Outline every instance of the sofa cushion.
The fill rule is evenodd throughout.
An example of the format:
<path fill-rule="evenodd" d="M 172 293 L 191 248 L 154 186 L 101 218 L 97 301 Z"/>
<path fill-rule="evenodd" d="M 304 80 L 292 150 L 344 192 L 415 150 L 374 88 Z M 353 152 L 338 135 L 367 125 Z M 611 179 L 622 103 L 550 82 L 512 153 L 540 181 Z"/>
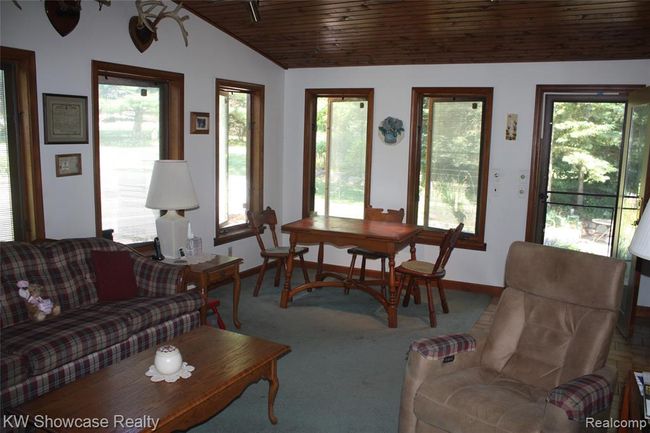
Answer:
<path fill-rule="evenodd" d="M 97 297 L 100 302 L 117 301 L 131 299 L 137 295 L 138 290 L 133 268 L 133 261 L 128 251 L 108 251 L 92 250 L 91 254 L 96 280 Z"/>
<path fill-rule="evenodd" d="M 509 432 L 516 433 L 525 433 L 540 432 L 547 393 L 543 390 L 503 376 L 495 371 L 479 367 L 475 367 L 458 372 L 440 376 L 424 382 L 417 391 L 414 402 L 414 411 L 420 421 L 446 431 L 462 431 L 466 433 Z"/>
<path fill-rule="evenodd" d="M 553 388 L 572 379 L 594 371 L 604 365 L 607 357 L 612 330 L 618 315 L 606 309 L 594 309 L 578 305 L 565 303 L 508 287 L 502 293 L 481 360 L 482 366 L 549 391 Z M 608 322 L 610 326 L 601 326 Z"/>
<path fill-rule="evenodd" d="M 20 354 L 8 354 L 2 353 L 0 360 L 0 388 L 4 389 L 10 386 L 14 385 L 23 381 L 29 377 L 27 358 Z"/>
<path fill-rule="evenodd" d="M 133 268 L 135 273 L 138 289 L 138 296 L 144 296 L 155 297 L 173 295 L 177 293 L 181 285 L 184 276 L 185 266 L 172 265 L 165 263 L 153 260 L 148 257 L 132 254 L 134 262 Z"/>
<path fill-rule="evenodd" d="M 51 370 L 66 363 L 127 339 L 129 335 L 129 318 L 116 312 L 109 315 L 91 308 L 81 308 L 41 322 L 27 322 L 2 330 L 2 349 L 3 353 L 23 355 L 28 362 L 30 375 L 37 375 Z"/>
<path fill-rule="evenodd" d="M 117 251 L 124 250 L 126 246 L 101 238 L 81 238 L 79 239 L 67 239 L 48 242 L 41 246 L 43 252 L 49 263 L 49 269 L 62 310 L 65 311 L 98 302 L 95 284 L 95 275 L 90 252 L 94 250 L 109 251 Z"/>
<path fill-rule="evenodd" d="M 617 314 L 622 294 L 621 289 L 626 267 L 623 261 L 608 257 L 526 242 L 514 242 L 510 247 L 506 263 L 505 276 L 506 286 L 562 302 L 598 309 L 605 309 Z"/>
<path fill-rule="evenodd" d="M 3 329 L 29 320 L 24 300 L 19 296 L 17 284 L 18 280 L 26 280 L 33 284 L 38 284 L 44 287 L 42 296 L 52 298 L 57 301 L 56 293 L 52 290 L 54 285 L 49 272 L 50 265 L 39 247 L 33 244 L 24 242 L 1 242 L 0 247 L 0 279 L 1 283 L 0 292 L 0 322 Z"/>
<path fill-rule="evenodd" d="M 198 310 L 201 306 L 202 301 L 199 291 L 194 291 L 186 292 L 171 296 L 161 297 L 138 297 L 127 300 L 107 303 L 100 303 L 92 307 L 95 311 L 108 315 L 117 314 L 127 318 L 129 327 L 129 332 L 134 333 L 149 327 L 157 325 L 165 321 L 173 319 L 181 315 Z"/>

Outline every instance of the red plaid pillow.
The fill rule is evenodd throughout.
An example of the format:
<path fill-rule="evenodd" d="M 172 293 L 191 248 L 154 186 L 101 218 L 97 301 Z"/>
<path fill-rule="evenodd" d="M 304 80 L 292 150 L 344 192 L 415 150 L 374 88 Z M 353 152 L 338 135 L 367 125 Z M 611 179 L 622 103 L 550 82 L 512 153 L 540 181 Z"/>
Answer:
<path fill-rule="evenodd" d="M 96 279 L 97 294 L 99 302 L 116 301 L 130 299 L 137 295 L 137 285 L 133 268 L 133 261 L 128 251 L 103 251 L 93 250 L 91 253 Z"/>

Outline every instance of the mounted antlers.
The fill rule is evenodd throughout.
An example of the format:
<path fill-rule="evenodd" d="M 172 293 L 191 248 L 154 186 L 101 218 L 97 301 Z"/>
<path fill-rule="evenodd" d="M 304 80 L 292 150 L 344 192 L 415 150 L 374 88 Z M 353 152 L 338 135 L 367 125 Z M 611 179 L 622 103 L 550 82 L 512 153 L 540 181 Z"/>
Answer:
<path fill-rule="evenodd" d="M 112 0 L 95 0 L 99 5 L 99 10 L 101 10 L 102 6 L 107 5 L 105 6 L 110 6 Z M 58 2 L 64 10 L 69 6 L 65 5 L 65 0 L 57 0 Z M 12 2 L 18 9 L 22 10 L 22 6 L 19 4 L 18 0 L 12 0 Z M 80 5 L 76 6 L 80 9 Z"/>
<path fill-rule="evenodd" d="M 81 0 L 47 0 L 44 2 L 46 14 L 50 22 L 55 29 L 61 36 L 65 36 L 71 32 L 75 28 L 79 21 L 81 8 Z M 100 12 L 102 7 L 111 5 L 111 0 L 95 0 L 99 5 Z M 11 0 L 18 9 L 22 10 L 22 7 L 17 0 Z"/>
<path fill-rule="evenodd" d="M 140 52 L 144 52 L 151 44 L 153 40 L 157 40 L 157 26 L 162 19 L 166 18 L 170 18 L 177 22 L 180 28 L 186 47 L 188 44 L 188 33 L 184 27 L 184 21 L 189 20 L 189 15 L 181 17 L 180 10 L 182 7 L 182 2 L 177 5 L 172 11 L 167 12 L 167 6 L 163 4 L 162 0 L 135 0 L 138 15 L 131 18 L 129 24 L 129 32 L 133 42 L 136 47 Z M 162 8 L 157 12 L 153 12 L 157 8 Z"/>

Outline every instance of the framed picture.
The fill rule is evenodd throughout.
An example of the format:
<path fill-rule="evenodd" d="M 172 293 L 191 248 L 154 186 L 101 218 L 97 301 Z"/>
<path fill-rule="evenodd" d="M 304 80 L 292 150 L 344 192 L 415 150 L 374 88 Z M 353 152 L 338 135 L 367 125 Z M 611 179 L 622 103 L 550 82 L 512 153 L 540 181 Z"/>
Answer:
<path fill-rule="evenodd" d="M 505 136 L 506 140 L 516 140 L 517 136 L 517 130 L 518 114 L 514 113 L 507 114 L 506 131 Z"/>
<path fill-rule="evenodd" d="M 46 144 L 65 144 L 88 143 L 88 123 L 87 100 L 87 96 L 81 96 L 50 94 L 43 94 L 44 125 L 45 131 L 44 135 Z"/>
<path fill-rule="evenodd" d="M 73 176 L 82 174 L 81 155 L 79 152 L 74 154 L 63 154 L 55 155 L 56 169 L 56 177 Z"/>
<path fill-rule="evenodd" d="M 190 127 L 190 134 L 209 134 L 209 113 L 197 112 L 191 112 Z"/>

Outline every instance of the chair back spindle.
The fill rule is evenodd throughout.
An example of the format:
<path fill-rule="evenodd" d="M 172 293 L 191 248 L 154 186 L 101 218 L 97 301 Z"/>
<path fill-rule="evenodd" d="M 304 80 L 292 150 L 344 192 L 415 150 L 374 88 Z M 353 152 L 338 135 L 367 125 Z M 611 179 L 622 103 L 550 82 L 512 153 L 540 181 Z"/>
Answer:
<path fill-rule="evenodd" d="M 253 294 L 254 296 L 258 296 L 265 273 L 270 260 L 277 262 L 274 285 L 278 286 L 281 273 L 287 266 L 287 260 L 291 259 L 293 253 L 299 258 L 305 282 L 309 282 L 309 279 L 304 260 L 304 254 L 308 252 L 308 248 L 304 247 L 297 248 L 292 253 L 289 247 L 283 247 L 279 245 L 276 229 L 278 223 L 275 211 L 272 208 L 268 207 L 260 212 L 247 211 L 247 215 L 249 227 L 253 230 L 260 248 L 260 254 L 263 260 L 258 276 Z M 274 247 L 266 248 L 262 235 L 267 226 L 270 230 Z"/>
<path fill-rule="evenodd" d="M 385 213 L 382 208 L 374 208 L 371 206 L 367 206 L 364 210 L 364 219 L 372 221 L 395 222 L 402 222 L 404 215 L 404 210 L 402 207 L 398 210 L 392 209 L 387 209 Z"/>
<path fill-rule="evenodd" d="M 262 252 L 266 250 L 262 234 L 265 230 L 265 226 L 268 226 L 271 232 L 273 244 L 274 247 L 278 247 L 278 240 L 276 232 L 277 218 L 275 211 L 268 206 L 266 209 L 260 212 L 247 211 L 247 216 L 249 221 L 249 225 L 255 234 L 258 243 Z"/>
<path fill-rule="evenodd" d="M 457 242 L 461 235 L 464 224 L 460 223 L 455 229 L 449 229 L 445 235 L 442 242 L 440 246 L 440 250 L 439 255 L 437 259 L 433 268 L 432 275 L 442 269 L 444 270 L 446 265 Z"/>

